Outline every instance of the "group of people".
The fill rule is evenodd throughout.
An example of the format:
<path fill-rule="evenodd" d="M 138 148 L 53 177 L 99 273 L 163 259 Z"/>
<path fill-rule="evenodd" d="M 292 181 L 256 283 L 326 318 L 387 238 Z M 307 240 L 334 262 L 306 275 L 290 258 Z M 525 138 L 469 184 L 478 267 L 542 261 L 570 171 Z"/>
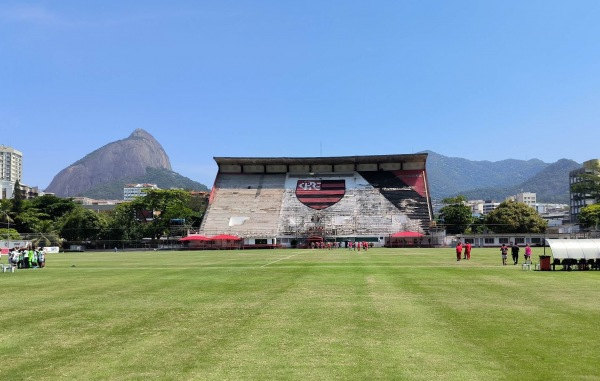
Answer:
<path fill-rule="evenodd" d="M 363 248 L 366 252 L 369 247 L 369 243 L 364 241 L 344 241 L 344 243 L 340 242 L 331 242 L 315 241 L 310 243 L 311 249 L 323 249 L 342 248 L 342 245 L 349 250 L 355 250 L 359 251 Z"/>
<path fill-rule="evenodd" d="M 511 254 L 514 265 L 517 265 L 518 263 L 520 248 L 517 243 L 510 242 L 510 246 Z M 507 265 L 508 253 L 509 248 L 504 242 L 500 248 L 502 260 L 502 265 Z M 531 258 L 532 250 L 528 242 L 525 247 L 524 255 L 524 259 L 527 263 Z"/>
<path fill-rule="evenodd" d="M 15 266 L 20 269 L 33 268 L 41 268 L 45 267 L 45 253 L 42 248 L 33 248 L 30 247 L 26 248 L 14 248 L 9 251 L 8 256 L 8 263 L 13 266 Z"/>
<path fill-rule="evenodd" d="M 471 243 L 467 241 L 464 245 L 459 240 L 456 246 L 456 253 L 457 261 L 460 261 L 462 257 L 462 259 L 470 260 L 472 247 Z"/>
<path fill-rule="evenodd" d="M 520 248 L 517 243 L 510 242 L 510 247 L 503 243 L 500 248 L 502 259 L 502 264 L 505 265 L 507 264 L 508 252 L 510 248 L 512 258 L 514 265 L 518 264 Z M 472 246 L 470 242 L 463 244 L 460 240 L 456 246 L 456 258 L 458 262 L 462 259 L 470 260 Z M 524 260 L 529 263 L 531 259 L 532 249 L 528 242 L 525 247 L 524 254 Z"/>

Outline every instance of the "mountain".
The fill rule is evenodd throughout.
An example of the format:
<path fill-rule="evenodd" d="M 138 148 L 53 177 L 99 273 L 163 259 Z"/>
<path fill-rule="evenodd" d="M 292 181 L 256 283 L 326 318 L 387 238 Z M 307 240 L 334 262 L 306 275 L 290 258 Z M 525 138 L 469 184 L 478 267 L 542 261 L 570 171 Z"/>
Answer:
<path fill-rule="evenodd" d="M 207 190 L 206 186 L 186 178 L 172 171 L 169 158 L 161 145 L 149 133 L 142 129 L 136 129 L 128 138 L 110 143 L 94 151 L 58 173 L 45 191 L 60 197 L 84 196 L 97 198 L 116 199 L 123 199 L 123 185 L 130 183 L 156 183 L 159 187 L 166 189 L 174 187 L 195 190 Z M 161 178 L 160 184 L 156 179 Z M 115 189 L 120 189 L 119 193 Z"/>
<path fill-rule="evenodd" d="M 521 184 L 518 188 L 523 190 L 530 189 L 529 191 L 537 194 L 537 199 L 542 202 L 555 203 L 560 203 L 569 204 L 569 192 L 570 188 L 569 177 L 569 172 L 582 167 L 582 165 L 574 161 L 566 159 L 562 159 L 550 165 L 535 176 Z"/>
<path fill-rule="evenodd" d="M 478 199 L 502 201 L 507 197 L 522 192 L 531 192 L 536 193 L 538 202 L 559 203 L 569 203 L 569 172 L 574 169 L 580 168 L 582 164 L 566 159 L 562 159 L 554 163 L 546 163 L 538 159 L 522 160 L 509 159 L 495 162 L 485 161 L 473 161 L 462 158 L 449 157 L 441 155 L 431 151 L 424 151 L 428 153 L 427 166 L 428 177 L 432 198 L 437 200 L 462 194 L 469 199 Z"/>
<path fill-rule="evenodd" d="M 57 174 L 45 191 L 63 197 L 84 196 L 97 199 L 123 199 L 123 186 L 129 184 L 148 183 L 155 184 L 162 189 L 178 188 L 187 190 L 208 191 L 206 186 L 182 176 L 172 170 L 169 158 L 160 144 L 148 133 L 142 129 L 136 129 L 128 138 L 110 143 L 92 152 Z M 429 185 L 432 199 L 437 200 L 462 194 L 470 199 L 478 199 L 502 201 L 507 197 L 522 192 L 535 192 L 539 202 L 560 203 L 569 203 L 569 172 L 582 166 L 571 160 L 565 159 L 549 164 L 537 159 L 525 160 L 509 159 L 495 162 L 487 161 L 473 161 L 462 158 L 444 156 L 431 151 L 423 151 L 428 154 L 427 165 Z"/>

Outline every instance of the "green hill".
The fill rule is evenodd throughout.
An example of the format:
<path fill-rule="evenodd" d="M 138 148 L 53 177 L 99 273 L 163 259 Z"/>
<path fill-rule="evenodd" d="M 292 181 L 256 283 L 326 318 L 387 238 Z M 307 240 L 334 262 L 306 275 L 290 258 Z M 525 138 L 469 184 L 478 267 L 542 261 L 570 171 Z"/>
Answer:
<path fill-rule="evenodd" d="M 209 191 L 207 186 L 192 180 L 177 173 L 166 169 L 147 167 L 145 175 L 122 179 L 109 183 L 100 185 L 90 189 L 81 194 L 81 196 L 89 197 L 95 199 L 105 199 L 114 200 L 123 199 L 123 189 L 126 184 L 139 184 L 146 183 L 155 184 L 162 189 L 170 189 L 175 188 L 194 191 Z"/>
<path fill-rule="evenodd" d="M 477 199 L 502 201 L 507 197 L 523 192 L 531 192 L 536 193 L 538 202 L 555 203 L 569 203 L 569 172 L 582 166 L 576 162 L 565 158 L 550 164 L 537 159 L 526 160 L 519 160 L 511 159 L 494 162 L 486 161 L 473 161 L 462 158 L 447 157 L 427 150 L 428 155 L 427 164 L 428 176 L 432 198 L 437 200 L 462 194 L 469 199 Z"/>

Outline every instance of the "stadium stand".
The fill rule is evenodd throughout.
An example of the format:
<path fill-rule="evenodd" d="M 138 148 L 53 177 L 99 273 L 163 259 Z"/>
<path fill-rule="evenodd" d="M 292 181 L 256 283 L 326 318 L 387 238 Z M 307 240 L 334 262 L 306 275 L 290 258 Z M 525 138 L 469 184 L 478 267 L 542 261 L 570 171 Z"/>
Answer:
<path fill-rule="evenodd" d="M 244 245 L 261 244 L 273 245 L 282 243 L 286 246 L 295 241 L 304 241 L 310 236 L 319 236 L 329 241 L 363 240 L 382 245 L 388 236 L 399 231 L 415 231 L 427 233 L 432 217 L 432 211 L 425 168 L 426 154 L 407 155 L 361 156 L 318 158 L 216 158 L 219 169 L 200 231 L 204 235 L 229 234 L 244 238 Z"/>
<path fill-rule="evenodd" d="M 218 173 L 212 195 L 201 230 L 202 234 L 210 235 L 225 234 L 237 235 L 241 237 L 271 237 L 277 235 L 277 228 L 280 211 L 285 175 L 281 174 L 266 175 L 262 174 L 238 174 Z"/>

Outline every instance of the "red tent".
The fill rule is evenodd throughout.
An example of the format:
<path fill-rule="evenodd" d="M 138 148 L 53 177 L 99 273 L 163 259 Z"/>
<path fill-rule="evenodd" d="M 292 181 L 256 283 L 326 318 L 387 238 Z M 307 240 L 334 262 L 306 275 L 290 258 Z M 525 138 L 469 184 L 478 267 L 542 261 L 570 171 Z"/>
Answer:
<path fill-rule="evenodd" d="M 391 237 L 396 238 L 419 238 L 424 236 L 423 234 L 416 232 L 408 231 L 404 231 L 402 232 L 398 232 L 391 235 Z"/>
<path fill-rule="evenodd" d="M 199 235 L 190 235 L 180 239 L 180 241 L 207 241 L 211 240 L 211 238 Z"/>
<path fill-rule="evenodd" d="M 386 243 L 386 247 L 411 247 L 421 245 L 421 241 L 424 236 L 424 234 L 418 232 L 408 231 L 403 231 L 401 232 L 397 232 L 390 235 L 390 239 Z"/>
<path fill-rule="evenodd" d="M 227 240 L 238 241 L 242 239 L 238 237 L 231 235 L 230 235 L 223 234 L 211 237 L 210 236 L 210 240 Z"/>

